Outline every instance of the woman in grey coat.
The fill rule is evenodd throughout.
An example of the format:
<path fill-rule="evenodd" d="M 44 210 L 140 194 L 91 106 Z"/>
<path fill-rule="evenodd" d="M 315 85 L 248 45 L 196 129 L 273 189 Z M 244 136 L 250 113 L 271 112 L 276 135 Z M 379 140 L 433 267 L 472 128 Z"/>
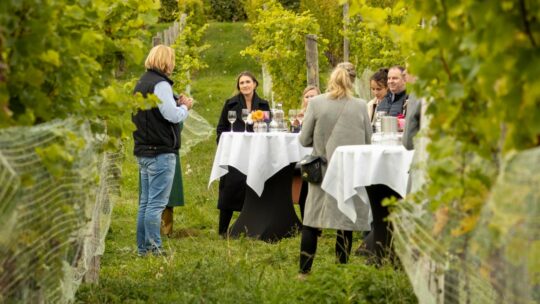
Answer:
<path fill-rule="evenodd" d="M 327 93 L 313 98 L 308 106 L 299 139 L 301 144 L 306 147 L 313 147 L 313 155 L 325 157 L 329 163 L 335 149 L 339 146 L 370 144 L 372 132 L 366 104 L 363 100 L 352 97 L 352 89 L 356 74 L 354 67 L 350 62 L 339 63 L 332 73 L 327 88 Z M 300 260 L 300 272 L 306 274 L 310 272 L 317 246 L 317 240 L 321 228 L 333 229 L 337 230 L 336 248 L 336 256 L 338 261 L 343 264 L 347 263 L 352 244 L 352 231 L 369 230 L 369 224 L 361 220 L 369 211 L 369 206 L 355 196 L 356 213 L 361 216 L 354 223 L 339 210 L 335 199 L 322 190 L 320 184 L 309 183 L 309 188 L 303 223 Z M 323 164 L 323 175 L 326 170 L 326 164 Z"/>

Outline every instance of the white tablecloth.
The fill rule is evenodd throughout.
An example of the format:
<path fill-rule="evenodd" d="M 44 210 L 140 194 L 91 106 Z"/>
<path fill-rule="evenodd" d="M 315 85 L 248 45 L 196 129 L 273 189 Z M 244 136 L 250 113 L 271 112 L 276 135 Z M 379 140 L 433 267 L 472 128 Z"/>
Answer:
<path fill-rule="evenodd" d="M 298 134 L 294 133 L 264 133 L 224 132 L 221 135 L 214 161 L 208 186 L 215 180 L 228 173 L 228 166 L 232 166 L 247 176 L 247 185 L 255 191 L 261 197 L 264 187 L 264 183 L 277 172 L 291 163 L 297 162 L 305 155 L 311 153 L 312 148 L 305 148 L 301 146 L 298 140 Z"/>
<path fill-rule="evenodd" d="M 356 146 L 342 146 L 337 148 L 334 153 L 325 175 L 321 188 L 337 200 L 338 207 L 351 221 L 355 222 L 357 217 L 352 199 L 355 195 L 359 195 L 363 202 L 369 204 L 369 199 L 365 187 L 374 184 L 385 184 L 404 197 L 406 193 L 407 183 L 409 175 L 409 171 L 414 151 L 408 151 L 402 146 L 370 145 L 358 145 Z"/>

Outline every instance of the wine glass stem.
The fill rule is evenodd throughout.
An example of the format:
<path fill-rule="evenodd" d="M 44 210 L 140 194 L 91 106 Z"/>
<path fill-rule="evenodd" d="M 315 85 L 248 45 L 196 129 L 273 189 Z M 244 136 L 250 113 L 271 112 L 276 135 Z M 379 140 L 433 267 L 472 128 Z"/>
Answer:
<path fill-rule="evenodd" d="M 230 131 L 233 132 L 233 123 L 229 123 L 231 124 L 231 128 Z"/>

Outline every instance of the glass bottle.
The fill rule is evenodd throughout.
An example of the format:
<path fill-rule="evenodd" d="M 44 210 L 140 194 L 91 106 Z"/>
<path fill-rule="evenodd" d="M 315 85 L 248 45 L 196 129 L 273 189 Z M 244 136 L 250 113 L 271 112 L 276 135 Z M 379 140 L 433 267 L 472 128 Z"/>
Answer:
<path fill-rule="evenodd" d="M 279 131 L 287 130 L 286 129 L 284 117 L 284 112 L 282 107 L 282 103 L 277 103 L 276 108 L 274 114 L 274 120 L 276 121 L 278 130 Z"/>

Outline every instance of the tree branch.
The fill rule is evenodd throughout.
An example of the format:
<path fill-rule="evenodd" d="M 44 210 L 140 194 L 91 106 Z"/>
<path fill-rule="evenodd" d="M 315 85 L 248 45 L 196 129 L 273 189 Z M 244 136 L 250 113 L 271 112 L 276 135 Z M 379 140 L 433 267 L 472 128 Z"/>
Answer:
<path fill-rule="evenodd" d="M 525 32 L 529 38 L 534 48 L 535 47 L 536 48 L 537 47 L 536 42 L 530 28 L 530 24 L 528 19 L 527 10 L 525 4 L 525 0 L 521 0 L 519 1 L 520 7 L 520 11 L 522 15 L 523 19 L 524 26 L 525 28 Z"/>
<path fill-rule="evenodd" d="M 441 48 L 440 53 L 440 58 L 443 64 L 444 69 L 448 75 L 450 81 L 452 79 L 452 75 L 449 67 L 447 62 L 446 61 L 444 57 L 443 51 Z"/>

